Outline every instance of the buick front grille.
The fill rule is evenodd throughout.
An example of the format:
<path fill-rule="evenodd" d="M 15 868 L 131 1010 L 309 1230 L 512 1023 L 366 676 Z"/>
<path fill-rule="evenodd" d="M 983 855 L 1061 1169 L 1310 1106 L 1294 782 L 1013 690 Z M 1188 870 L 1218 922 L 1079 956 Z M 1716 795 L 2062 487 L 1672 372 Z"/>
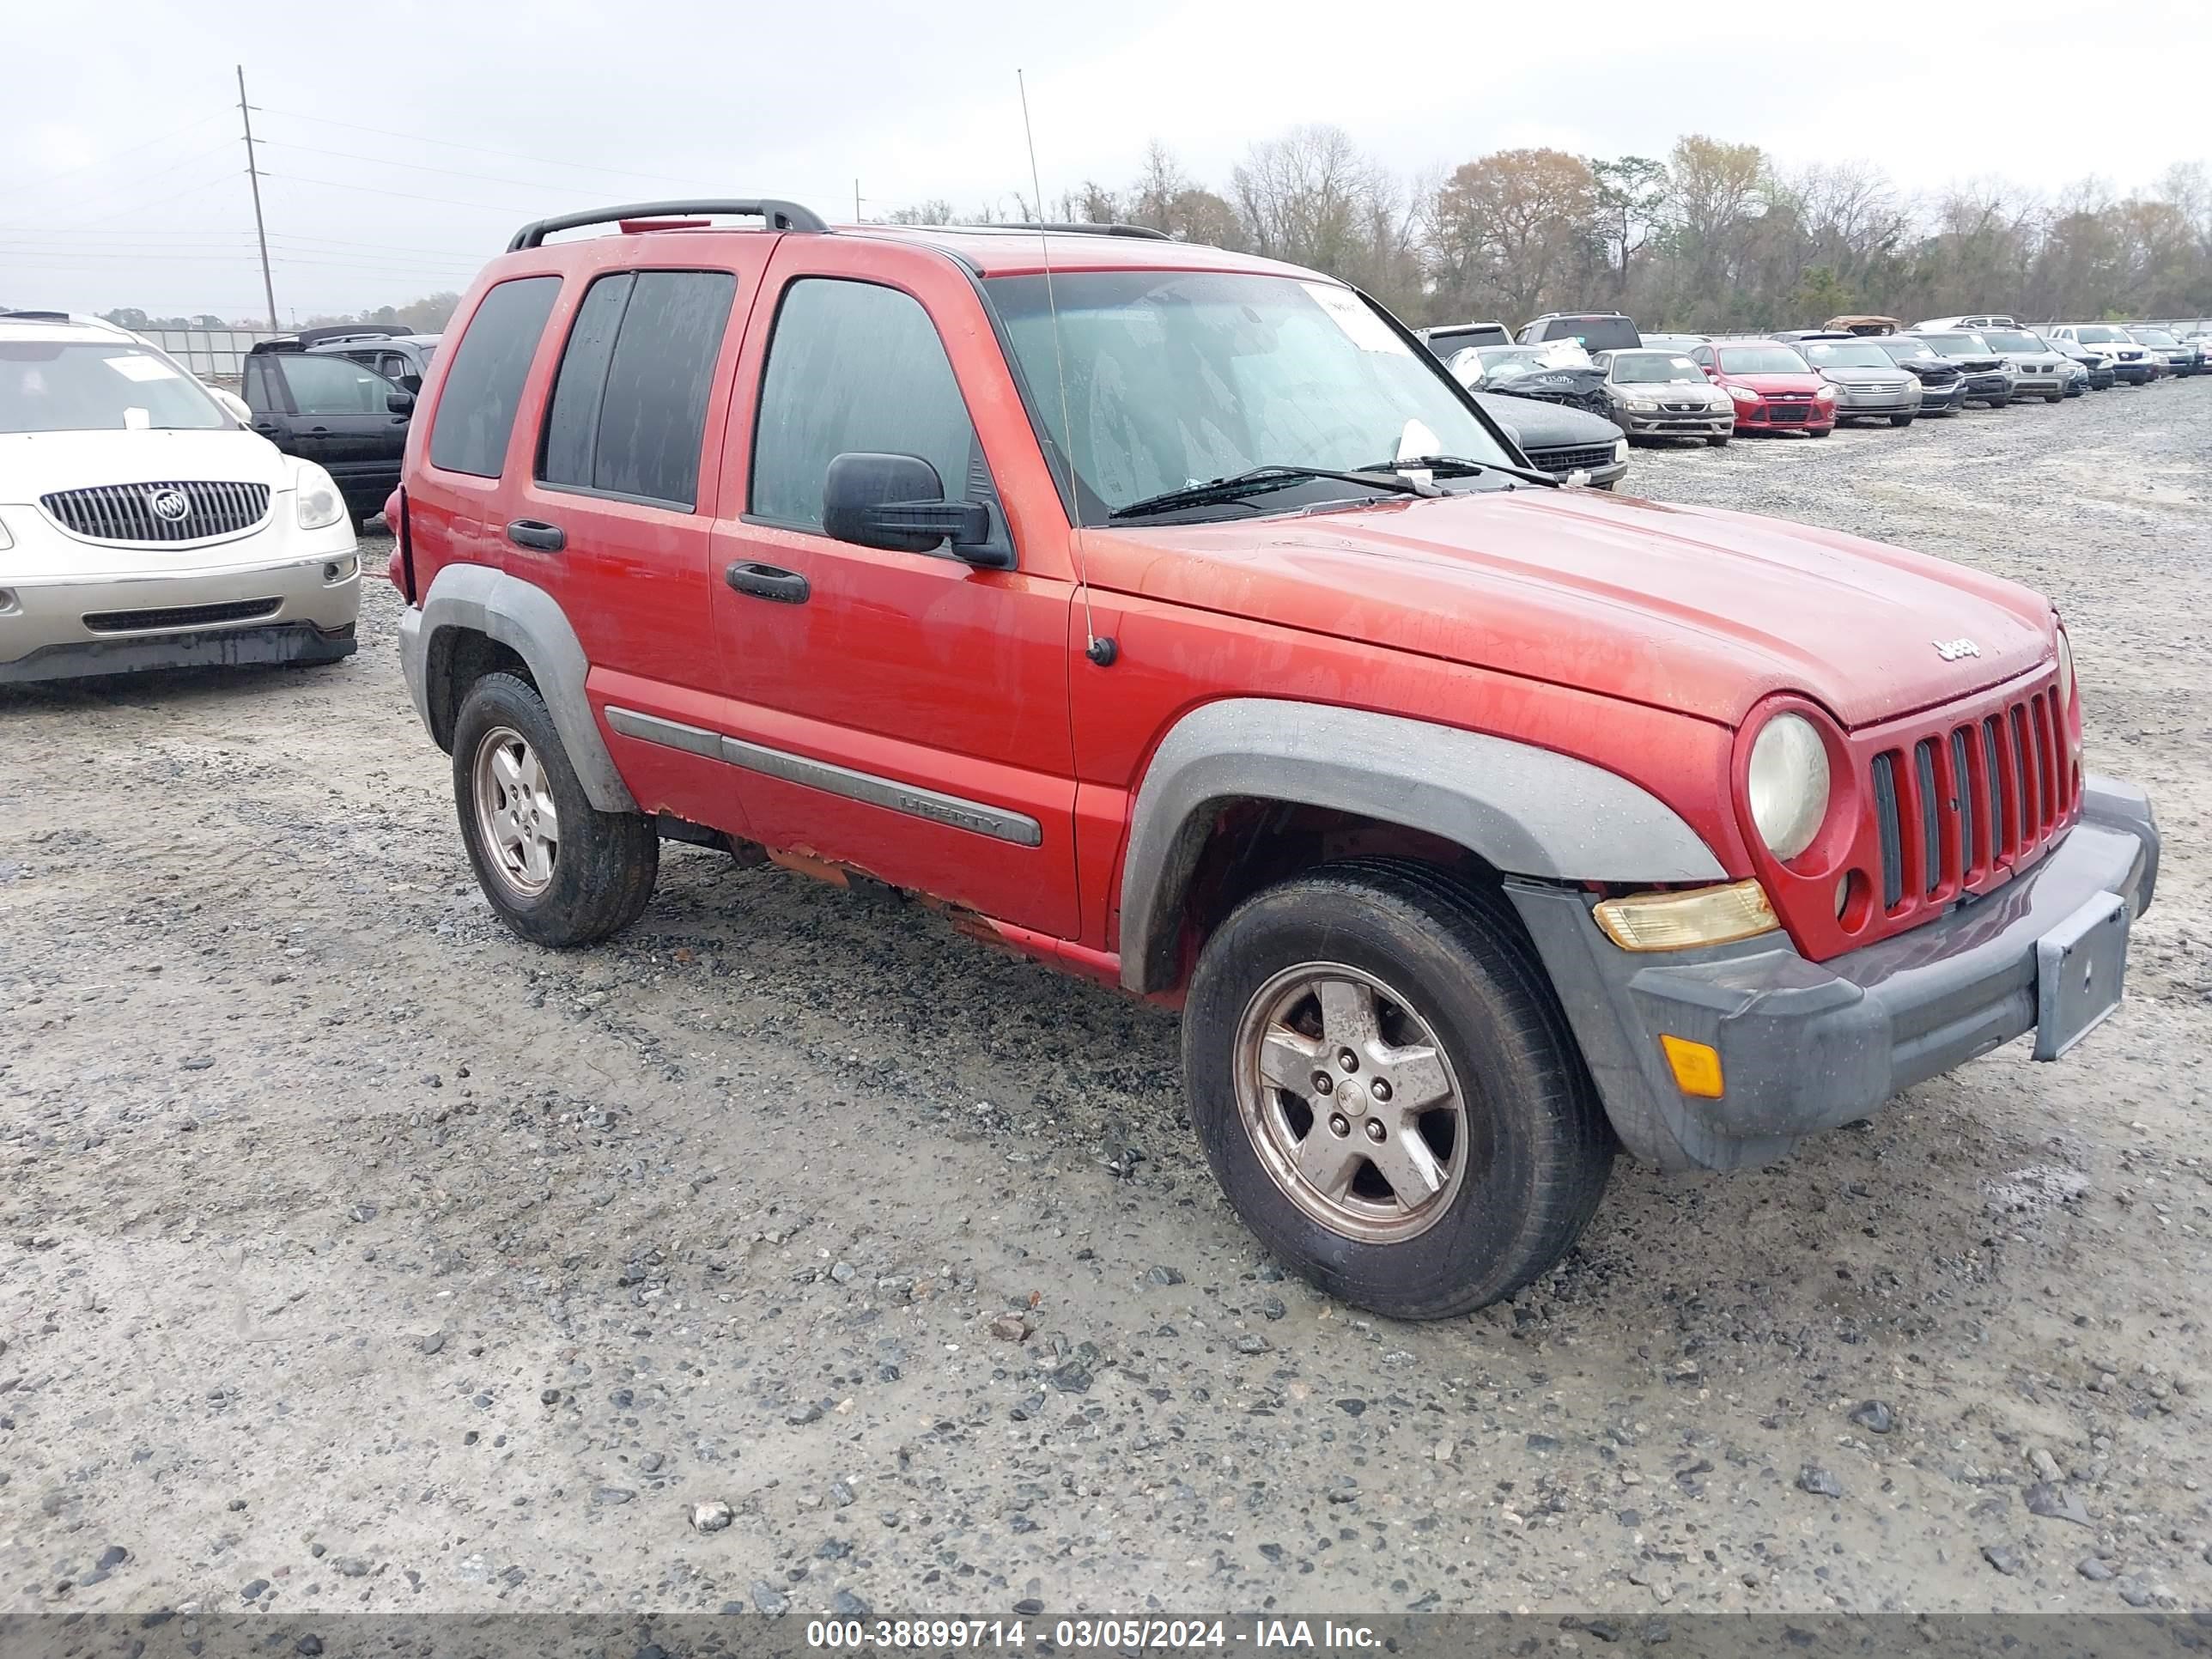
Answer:
<path fill-rule="evenodd" d="M 86 614 L 81 618 L 86 629 L 97 633 L 125 633 L 175 629 L 258 619 L 275 614 L 282 600 L 272 598 L 208 604 L 204 605 Z"/>
<path fill-rule="evenodd" d="M 1979 885 L 2019 865 L 2069 823 L 2076 804 L 2074 771 L 2063 755 L 2065 726 L 2052 689 L 2045 689 L 1982 717 L 1928 733 L 1872 757 L 1869 780 L 1881 855 L 1883 906 L 1887 912 L 1926 902 L 1935 895 Z"/>
<path fill-rule="evenodd" d="M 254 527 L 268 515 L 270 491 L 261 483 L 191 481 L 100 486 L 46 494 L 40 500 L 46 511 L 70 532 L 89 539 L 125 544 L 175 544 L 237 534 Z"/>

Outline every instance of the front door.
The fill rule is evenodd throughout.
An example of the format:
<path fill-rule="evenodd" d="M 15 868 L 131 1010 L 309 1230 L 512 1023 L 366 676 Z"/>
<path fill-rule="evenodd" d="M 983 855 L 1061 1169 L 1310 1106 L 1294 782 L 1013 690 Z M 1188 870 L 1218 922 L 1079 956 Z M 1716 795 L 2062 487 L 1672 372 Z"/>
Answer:
<path fill-rule="evenodd" d="M 332 355 L 263 354 L 262 360 L 282 381 L 288 396 L 289 428 L 294 452 L 325 467 L 357 514 L 374 514 L 398 479 L 410 416 L 390 410 L 386 400 L 402 389 L 367 367 Z"/>
<path fill-rule="evenodd" d="M 1054 534 L 1009 522 L 1000 482 L 1034 478 L 1039 464 L 1025 424 L 994 454 L 979 433 L 970 404 L 1002 410 L 997 433 L 1012 434 L 1019 407 L 975 294 L 951 262 L 912 250 L 885 251 L 883 282 L 812 271 L 820 239 L 786 237 L 780 245 L 757 316 L 775 319 L 763 343 L 757 326 L 740 371 L 741 396 L 758 388 L 752 446 L 732 455 L 732 495 L 715 528 L 714 561 L 725 577 L 715 593 L 729 748 L 752 833 L 773 847 L 803 851 L 1056 938 L 1078 934 L 1068 684 L 1070 603 L 1064 520 Z M 822 532 L 823 482 L 832 459 L 850 452 L 921 456 L 934 467 L 945 496 L 984 502 L 996 548 L 1012 556 L 1013 568 L 984 568 L 950 555 L 878 550 L 832 539 Z"/>

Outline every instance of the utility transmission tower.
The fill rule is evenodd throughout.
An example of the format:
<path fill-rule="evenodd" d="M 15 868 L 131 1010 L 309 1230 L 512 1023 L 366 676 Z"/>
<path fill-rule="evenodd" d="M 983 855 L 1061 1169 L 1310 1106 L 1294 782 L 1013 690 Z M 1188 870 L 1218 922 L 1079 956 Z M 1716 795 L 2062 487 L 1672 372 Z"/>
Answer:
<path fill-rule="evenodd" d="M 260 260 L 271 331 L 282 330 L 275 301 L 258 183 L 258 167 L 241 64 L 237 70 L 240 108 L 248 163 L 248 175 L 251 185 Z"/>

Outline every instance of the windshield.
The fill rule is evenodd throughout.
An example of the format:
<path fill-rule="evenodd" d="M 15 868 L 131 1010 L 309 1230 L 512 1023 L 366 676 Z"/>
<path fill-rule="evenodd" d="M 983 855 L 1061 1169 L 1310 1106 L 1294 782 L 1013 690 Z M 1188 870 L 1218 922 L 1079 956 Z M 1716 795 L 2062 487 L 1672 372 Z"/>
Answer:
<path fill-rule="evenodd" d="M 1685 356 L 1657 352 L 1617 353 L 1612 359 L 1612 379 L 1617 383 L 1637 384 L 1661 384 L 1686 381 L 1703 382 L 1705 377 L 1700 368 Z"/>
<path fill-rule="evenodd" d="M 1880 347 L 1893 361 L 1901 362 L 1937 358 L 1942 355 L 1923 340 L 1884 340 Z"/>
<path fill-rule="evenodd" d="M 2142 343 L 2160 346 L 2174 346 L 2179 343 L 2172 334 L 2163 329 L 2139 327 L 2130 330 L 2136 340 Z"/>
<path fill-rule="evenodd" d="M 2075 327 L 2075 337 L 2079 343 L 2093 344 L 2120 343 L 2127 337 L 2118 329 L 2107 325 L 2085 325 Z"/>
<path fill-rule="evenodd" d="M 1888 368 L 1895 366 L 1887 353 L 1878 345 L 1851 343 L 1813 341 L 1802 343 L 1800 350 L 1817 368 Z"/>
<path fill-rule="evenodd" d="M 1268 465 L 1355 470 L 1401 456 L 1451 455 L 1511 465 L 1511 459 L 1429 352 L 1407 344 L 1387 320 L 1349 289 L 1324 282 L 1252 274 L 1138 270 L 1057 275 L 1052 281 L 1058 339 L 1042 276 L 994 277 L 985 284 L 1002 318 L 1042 425 L 1073 461 L 1085 521 L 1160 493 Z"/>
<path fill-rule="evenodd" d="M 1983 337 L 1990 348 L 1999 351 L 2021 353 L 2041 353 L 2050 349 L 2044 343 L 2027 332 L 1994 330 L 1984 333 Z"/>
<path fill-rule="evenodd" d="M 0 432 L 147 429 L 225 429 L 236 423 L 196 381 L 165 358 L 125 342 L 0 341 Z"/>
<path fill-rule="evenodd" d="M 1777 345 L 1721 348 L 1717 355 L 1723 370 L 1731 373 L 1764 374 L 1809 372 L 1807 362 L 1797 351 L 1785 345 Z"/>
<path fill-rule="evenodd" d="M 1929 345 L 1940 354 L 1953 356 L 1984 356 L 1990 355 L 1987 346 L 1976 336 L 1961 332 L 1927 336 Z"/>

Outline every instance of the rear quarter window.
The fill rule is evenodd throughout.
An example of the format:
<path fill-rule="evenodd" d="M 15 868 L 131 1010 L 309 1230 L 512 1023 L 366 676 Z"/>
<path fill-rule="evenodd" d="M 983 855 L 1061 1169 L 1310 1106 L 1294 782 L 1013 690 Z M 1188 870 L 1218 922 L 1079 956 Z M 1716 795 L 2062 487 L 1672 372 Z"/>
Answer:
<path fill-rule="evenodd" d="M 438 405 L 429 447 L 429 462 L 437 468 L 486 477 L 499 477 L 517 414 L 525 380 L 562 283 L 558 276 L 514 278 L 495 286 L 480 303 L 453 356 Z"/>

